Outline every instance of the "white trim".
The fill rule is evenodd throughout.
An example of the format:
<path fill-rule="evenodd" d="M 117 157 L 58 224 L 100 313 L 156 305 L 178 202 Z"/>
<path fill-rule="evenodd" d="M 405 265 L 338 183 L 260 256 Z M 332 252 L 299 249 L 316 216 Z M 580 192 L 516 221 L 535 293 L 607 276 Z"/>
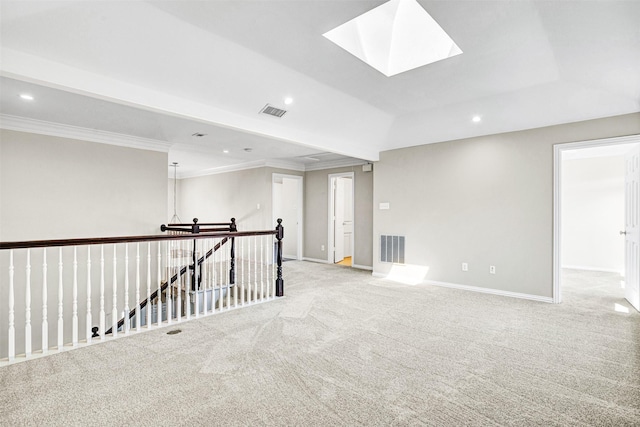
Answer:
<path fill-rule="evenodd" d="M 560 269 L 568 269 L 588 271 L 603 272 L 612 273 L 616 273 L 621 275 L 624 276 L 624 271 L 618 270 L 617 269 L 605 268 L 586 266 L 564 265 L 560 267 L 562 268 Z"/>
<path fill-rule="evenodd" d="M 461 290 L 494 295 L 529 300 L 547 303 L 553 303 L 553 299 L 550 297 L 546 297 L 535 295 L 521 293 L 481 287 L 444 282 L 428 280 L 424 280 L 419 284 L 424 285 L 429 285 L 448 288 Z M 372 277 L 380 278 L 396 282 L 392 279 L 388 278 L 385 274 L 377 272 L 373 272 Z"/>
<path fill-rule="evenodd" d="M 548 303 L 553 303 L 553 298 L 521 293 L 473 286 L 456 284 L 451 283 L 427 280 L 423 282 L 424 284 L 469 291 L 494 295 L 530 300 Z"/>
<path fill-rule="evenodd" d="M 640 143 L 640 135 L 629 135 L 626 136 L 566 143 L 562 143 L 554 144 L 553 161 L 553 257 L 553 285 L 552 298 L 554 303 L 559 303 L 562 301 L 561 278 L 561 271 L 562 267 L 561 258 L 561 250 L 562 246 L 561 237 L 561 214 L 562 210 L 561 205 L 561 200 L 562 152 L 568 150 L 632 143 Z"/>
<path fill-rule="evenodd" d="M 305 164 L 279 159 L 271 159 L 267 160 L 261 160 L 237 164 L 211 168 L 189 173 L 178 173 L 178 179 L 182 179 L 220 174 L 257 168 L 265 167 L 269 167 L 286 170 L 300 172 L 314 171 L 332 169 L 339 167 L 347 167 L 363 165 L 370 162 L 354 159 L 346 159 L 324 162 L 309 164 Z"/>
<path fill-rule="evenodd" d="M 139 149 L 163 152 L 169 152 L 172 143 L 157 140 L 86 128 L 14 116 L 4 114 L 0 114 L 0 128 L 8 130 L 32 133 L 92 142 Z"/>
<path fill-rule="evenodd" d="M 319 259 L 306 257 L 303 257 L 302 260 L 305 261 L 317 263 L 326 264 L 330 264 L 330 262 L 326 260 Z"/>
<path fill-rule="evenodd" d="M 341 159 L 329 161 L 322 161 L 315 163 L 309 163 L 304 166 L 305 171 L 311 171 L 331 169 L 341 167 L 347 167 L 358 166 L 363 165 L 370 162 L 364 160 L 351 158 Z"/>
<path fill-rule="evenodd" d="M 352 264 L 352 267 L 358 269 L 372 271 L 374 267 L 361 265 L 356 264 Z"/>
<path fill-rule="evenodd" d="M 335 254 L 334 229 L 332 225 L 333 224 L 334 198 L 334 194 L 335 190 L 332 185 L 332 180 L 335 178 L 351 178 L 352 182 L 352 201 L 353 223 L 353 232 L 351 238 L 352 259 L 355 259 L 355 231 L 356 227 L 355 204 L 356 193 L 355 190 L 355 172 L 351 171 L 352 172 L 344 172 L 328 174 L 328 213 L 327 220 L 328 218 L 327 251 L 327 263 L 334 264 Z"/>
<path fill-rule="evenodd" d="M 259 160 L 250 162 L 212 168 L 190 173 L 178 174 L 179 179 L 191 178 L 205 176 L 220 174 L 265 167 L 269 167 L 300 172 L 304 172 L 304 166 L 297 163 L 280 160 Z"/>

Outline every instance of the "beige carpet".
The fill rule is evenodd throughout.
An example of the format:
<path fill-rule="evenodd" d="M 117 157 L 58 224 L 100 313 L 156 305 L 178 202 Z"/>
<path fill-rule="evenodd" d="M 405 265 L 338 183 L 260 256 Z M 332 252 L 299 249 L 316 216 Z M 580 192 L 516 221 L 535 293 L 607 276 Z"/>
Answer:
<path fill-rule="evenodd" d="M 403 286 L 371 278 L 370 273 L 348 268 L 292 261 L 285 264 L 286 298 L 178 325 L 182 333 L 167 336 L 170 327 L 0 369 L 0 426 L 29 425 L 251 425 L 325 426 L 329 425 L 538 426 L 576 425 L 619 426 L 640 425 L 640 316 L 637 312 L 623 313 L 614 311 L 614 304 L 626 305 L 615 289 L 605 293 L 603 282 L 615 285 L 620 278 L 568 272 L 563 304 L 555 305 L 427 286 Z"/>

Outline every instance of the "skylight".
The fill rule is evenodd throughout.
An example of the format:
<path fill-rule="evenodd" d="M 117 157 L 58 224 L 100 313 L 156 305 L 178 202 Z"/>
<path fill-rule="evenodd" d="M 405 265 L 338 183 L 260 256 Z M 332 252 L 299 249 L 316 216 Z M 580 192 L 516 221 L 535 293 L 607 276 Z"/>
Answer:
<path fill-rule="evenodd" d="M 391 0 L 327 32 L 323 36 L 379 71 L 388 77 L 441 60 L 460 54 L 461 50 L 456 44 L 416 0 Z"/>

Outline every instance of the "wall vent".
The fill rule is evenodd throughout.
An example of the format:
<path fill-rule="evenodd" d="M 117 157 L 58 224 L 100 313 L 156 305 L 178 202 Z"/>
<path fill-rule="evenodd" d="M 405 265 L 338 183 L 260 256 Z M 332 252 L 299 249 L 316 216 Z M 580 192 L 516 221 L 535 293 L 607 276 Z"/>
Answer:
<path fill-rule="evenodd" d="M 405 236 L 381 235 L 380 248 L 380 261 L 385 262 L 401 264 L 405 264 Z"/>
<path fill-rule="evenodd" d="M 288 111 L 281 109 L 272 106 L 268 104 L 267 103 L 260 112 L 260 113 L 274 116 L 280 118 Z"/>

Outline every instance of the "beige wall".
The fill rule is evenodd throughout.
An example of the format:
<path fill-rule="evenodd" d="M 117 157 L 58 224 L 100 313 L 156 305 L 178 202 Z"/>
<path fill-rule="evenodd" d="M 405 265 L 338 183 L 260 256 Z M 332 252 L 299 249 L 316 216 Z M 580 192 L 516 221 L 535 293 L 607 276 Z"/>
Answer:
<path fill-rule="evenodd" d="M 239 230 L 259 230 L 272 229 L 276 226 L 272 217 L 272 173 L 279 173 L 294 175 L 302 175 L 302 173 L 267 167 L 263 167 L 199 177 L 180 179 L 178 185 L 178 214 L 183 222 L 190 222 L 196 216 L 200 222 L 225 222 L 235 216 Z M 259 203 L 261 209 L 256 209 Z"/>
<path fill-rule="evenodd" d="M 372 222 L 373 174 L 362 172 L 361 166 L 357 166 L 302 173 L 288 170 L 269 168 L 258 168 L 200 177 L 181 179 L 178 184 L 178 214 L 184 222 L 189 222 L 194 217 L 198 217 L 201 222 L 214 222 L 225 221 L 232 217 L 237 218 L 239 228 L 244 230 L 263 229 L 272 229 L 275 225 L 272 218 L 272 173 L 304 176 L 304 204 L 303 257 L 322 260 L 327 260 L 328 221 L 328 174 L 355 171 L 355 213 L 356 219 L 354 264 L 362 266 L 372 266 Z M 325 251 L 321 251 L 321 245 L 325 245 Z M 285 224 L 285 240 L 287 225 Z"/>
<path fill-rule="evenodd" d="M 374 273 L 385 275 L 391 271 L 391 264 L 379 262 L 379 235 L 394 234 L 406 236 L 406 264 L 427 269 L 426 280 L 487 288 L 546 297 L 552 297 L 553 207 L 553 144 L 620 136 L 640 133 L 640 113 L 622 116 L 517 132 L 418 146 L 384 152 L 375 166 L 373 227 Z M 378 210 L 380 202 L 390 202 L 390 210 Z M 469 263 L 469 272 L 461 271 L 461 262 Z M 496 275 L 489 274 L 489 265 L 496 265 Z"/>
<path fill-rule="evenodd" d="M 0 241 L 152 234 L 159 234 L 159 225 L 167 219 L 167 153 L 127 148 L 103 144 L 6 130 L 0 130 Z"/>
<path fill-rule="evenodd" d="M 354 219 L 355 223 L 355 251 L 352 264 L 359 266 L 372 267 L 372 224 L 373 176 L 375 172 L 362 172 L 362 166 L 348 167 L 305 172 L 305 208 L 304 257 L 320 260 L 327 260 L 328 230 L 328 197 L 329 175 L 334 173 L 355 172 L 355 191 L 354 195 L 355 211 Z M 320 249 L 323 244 L 326 250 Z"/>

